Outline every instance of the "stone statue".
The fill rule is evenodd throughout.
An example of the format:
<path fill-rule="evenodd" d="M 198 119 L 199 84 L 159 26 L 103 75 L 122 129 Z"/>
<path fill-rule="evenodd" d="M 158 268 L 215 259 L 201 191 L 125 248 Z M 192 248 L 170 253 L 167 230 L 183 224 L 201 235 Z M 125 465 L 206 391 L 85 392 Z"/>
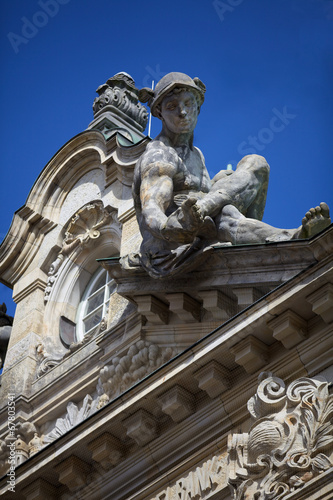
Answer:
<path fill-rule="evenodd" d="M 155 90 L 144 88 L 139 91 L 139 97 L 142 102 L 148 102 L 152 115 L 162 120 L 162 131 L 148 146 L 135 166 L 133 189 L 134 204 L 141 233 L 143 239 L 139 258 L 141 264 L 152 277 L 163 277 L 186 271 L 198 257 L 218 242 L 228 245 L 251 243 L 260 243 L 295 239 L 308 238 L 326 228 L 330 223 L 328 206 L 324 203 L 308 211 L 298 229 L 279 229 L 262 222 L 268 185 L 269 166 L 263 156 L 247 155 L 239 162 L 235 171 L 221 171 L 211 180 L 207 170 L 202 152 L 193 145 L 193 134 L 205 93 L 205 85 L 197 78 L 193 79 L 182 73 L 166 74 L 157 84 Z"/>

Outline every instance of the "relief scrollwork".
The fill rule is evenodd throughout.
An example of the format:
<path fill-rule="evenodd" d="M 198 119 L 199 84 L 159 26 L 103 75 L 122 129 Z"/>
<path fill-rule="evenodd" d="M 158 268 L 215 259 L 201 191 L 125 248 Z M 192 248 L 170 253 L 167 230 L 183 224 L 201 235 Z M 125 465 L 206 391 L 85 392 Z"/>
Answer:
<path fill-rule="evenodd" d="M 95 98 L 93 105 L 93 111 L 95 115 L 104 108 L 110 106 L 117 108 L 124 113 L 135 122 L 136 126 L 140 131 L 144 131 L 148 120 L 148 113 L 146 109 L 139 101 L 138 96 L 139 92 L 132 77 L 126 73 L 122 72 L 113 76 L 104 84 L 98 87 L 96 92 L 100 95 Z"/>
<path fill-rule="evenodd" d="M 312 379 L 303 377 L 292 382 L 287 389 L 282 380 L 265 372 L 261 377 L 257 392 L 248 402 L 248 409 L 255 421 L 248 434 L 236 434 L 229 437 L 228 447 L 229 455 L 229 482 L 234 489 L 234 500 L 279 500 L 301 487 L 307 482 L 332 467 L 333 427 L 333 397 L 329 393 L 330 384 L 322 378 Z"/>
<path fill-rule="evenodd" d="M 52 289 L 57 278 L 61 267 L 66 257 L 70 255 L 74 251 L 80 251 L 92 241 L 100 237 L 101 233 L 101 229 L 105 227 L 112 222 L 117 222 L 114 210 L 110 211 L 104 206 L 102 201 L 95 201 L 84 206 L 76 212 L 67 226 L 62 244 L 62 247 L 55 260 L 51 265 L 48 272 L 48 280 L 45 290 L 44 299 L 45 303 L 49 300 Z"/>

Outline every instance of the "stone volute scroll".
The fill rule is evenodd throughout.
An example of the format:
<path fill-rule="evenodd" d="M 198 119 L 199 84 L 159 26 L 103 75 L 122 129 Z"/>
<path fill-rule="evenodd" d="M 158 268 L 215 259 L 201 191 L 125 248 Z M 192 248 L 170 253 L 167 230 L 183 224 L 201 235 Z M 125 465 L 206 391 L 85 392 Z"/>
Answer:
<path fill-rule="evenodd" d="M 149 143 L 145 151 L 136 164 L 134 173 L 133 192 L 134 204 L 143 242 L 139 254 L 124 256 L 122 260 L 123 267 L 128 270 L 143 267 L 153 278 L 161 278 L 186 272 L 199 265 L 215 244 L 223 245 L 250 244 L 309 238 L 331 224 L 328 207 L 324 202 L 306 213 L 299 228 L 291 229 L 279 229 L 262 222 L 266 200 L 270 167 L 264 157 L 255 154 L 246 156 L 238 163 L 235 171 L 222 170 L 211 180 L 201 151 L 193 145 L 193 134 L 204 99 L 206 87 L 198 77 L 192 78 L 182 73 L 173 72 L 166 75 L 157 83 L 155 90 L 145 88 L 138 91 L 141 102 L 147 102 L 153 116 L 158 117 L 162 122 L 162 132 Z"/>
<path fill-rule="evenodd" d="M 139 92 L 132 77 L 127 72 L 120 72 L 107 80 L 107 82 L 99 86 L 96 91 L 98 95 L 95 99 L 93 105 L 94 119 L 88 128 L 96 129 L 102 132 L 106 140 L 116 133 L 121 134 L 122 138 L 121 142 L 125 145 L 135 144 L 144 138 L 143 132 L 147 124 L 148 118 L 148 113 L 145 107 L 139 101 Z"/>
<path fill-rule="evenodd" d="M 62 243 L 62 247 L 56 258 L 52 263 L 49 269 L 47 285 L 45 289 L 44 301 L 47 302 L 49 300 L 52 289 L 58 277 L 59 271 L 66 257 L 70 255 L 77 255 L 93 241 L 99 238 L 102 232 L 112 223 L 119 225 L 116 215 L 115 209 L 105 208 L 102 201 L 98 200 L 87 204 L 77 211 L 72 217 L 65 230 L 65 235 Z"/>
<path fill-rule="evenodd" d="M 259 378 L 259 385 L 256 393 L 248 402 L 248 410 L 255 421 L 248 433 L 230 435 L 228 441 L 229 463 L 229 483 L 234 490 L 234 500 L 279 500 L 302 487 L 308 482 L 333 467 L 333 396 L 328 392 L 333 386 L 320 377 L 313 379 L 303 377 L 294 381 L 287 388 L 281 379 L 269 373 L 262 373 Z"/>

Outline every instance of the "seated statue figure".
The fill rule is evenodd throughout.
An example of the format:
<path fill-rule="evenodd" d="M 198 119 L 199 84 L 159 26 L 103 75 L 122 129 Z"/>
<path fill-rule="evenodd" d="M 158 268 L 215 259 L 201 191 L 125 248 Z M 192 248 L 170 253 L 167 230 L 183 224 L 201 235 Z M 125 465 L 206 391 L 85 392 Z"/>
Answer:
<path fill-rule="evenodd" d="M 160 277 L 172 275 L 189 269 L 207 249 L 218 243 L 228 245 L 258 243 L 308 238 L 326 228 L 330 223 L 328 206 L 324 203 L 307 211 L 300 227 L 295 229 L 279 229 L 262 222 L 269 178 L 269 166 L 264 157 L 257 155 L 247 155 L 239 162 L 235 171 L 221 171 L 211 180 L 207 171 L 203 155 L 199 149 L 193 146 L 193 134 L 204 98 L 205 86 L 197 77 L 193 79 L 182 73 L 166 74 L 157 84 L 155 90 L 144 88 L 139 93 L 140 101 L 148 102 L 152 115 L 162 120 L 162 132 L 150 142 L 135 166 L 133 189 L 134 204 L 141 233 L 143 239 L 139 257 L 140 263 L 152 277 Z"/>

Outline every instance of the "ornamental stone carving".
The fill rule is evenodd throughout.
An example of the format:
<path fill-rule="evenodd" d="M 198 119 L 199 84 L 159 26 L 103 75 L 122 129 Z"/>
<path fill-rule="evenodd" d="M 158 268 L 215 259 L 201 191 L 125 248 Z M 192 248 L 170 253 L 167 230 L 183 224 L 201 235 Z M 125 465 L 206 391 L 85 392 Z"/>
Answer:
<path fill-rule="evenodd" d="M 53 441 L 61 436 L 65 434 L 75 426 L 84 420 L 90 415 L 96 411 L 96 403 L 88 393 L 84 399 L 81 406 L 77 405 L 73 402 L 69 402 L 67 406 L 67 410 L 66 415 L 62 418 L 58 418 L 52 431 L 44 436 L 44 445 Z"/>
<path fill-rule="evenodd" d="M 137 128 L 141 131 L 144 131 L 148 120 L 148 114 L 146 108 L 139 103 L 138 96 L 139 90 L 135 87 L 135 83 L 133 79 L 128 73 L 121 72 L 110 78 L 105 84 L 98 87 L 96 91 L 99 95 L 94 101 L 93 106 L 94 117 L 102 110 L 106 109 L 107 107 L 119 110 L 132 119 Z"/>
<path fill-rule="evenodd" d="M 71 254 L 74 250 L 80 251 L 92 241 L 100 237 L 102 229 L 112 222 L 120 225 L 113 209 L 104 208 L 103 202 L 98 200 L 90 203 L 84 206 L 75 213 L 68 225 L 65 232 L 65 236 L 63 240 L 61 250 L 54 261 L 49 268 L 47 285 L 45 289 L 44 302 L 48 301 L 53 287 L 65 258 Z"/>
<path fill-rule="evenodd" d="M 43 343 L 39 342 L 36 347 L 36 354 L 38 365 L 36 371 L 36 378 L 40 377 L 56 366 L 61 362 L 64 357 L 64 355 L 60 353 L 50 354 L 47 351 Z"/>
<path fill-rule="evenodd" d="M 146 341 L 140 340 L 129 348 L 125 355 L 113 358 L 111 364 L 106 366 L 100 371 L 100 375 L 97 386 L 97 392 L 100 396 L 99 403 L 99 407 L 103 406 L 111 399 L 117 396 L 152 372 L 170 359 L 176 354 L 176 350 L 171 348 L 160 348 L 159 346 Z"/>
<path fill-rule="evenodd" d="M 37 437 L 38 435 L 35 425 L 29 422 L 21 422 L 17 424 L 9 421 L 8 428 L 8 433 L 4 439 L 0 441 L 0 476 L 4 475 L 9 469 L 12 470 L 29 458 L 32 454 L 37 452 L 40 448 L 38 450 L 30 445 L 33 436 Z M 33 443 L 36 444 L 36 439 Z"/>
<path fill-rule="evenodd" d="M 204 500 L 210 498 L 215 498 L 215 494 L 223 489 L 227 485 L 226 474 L 226 457 L 223 455 L 214 456 L 194 469 L 161 492 L 149 500 L 177 500 L 181 499 L 196 500 Z"/>
<path fill-rule="evenodd" d="M 332 467 L 333 435 L 333 398 L 329 393 L 329 385 L 323 378 L 313 379 L 303 377 L 293 382 L 286 388 L 283 380 L 264 372 L 260 377 L 257 393 L 248 402 L 248 409 L 255 421 L 248 434 L 235 434 L 229 437 L 228 447 L 229 455 L 229 483 L 234 489 L 234 500 L 279 500 L 301 487 L 307 482 Z"/>

